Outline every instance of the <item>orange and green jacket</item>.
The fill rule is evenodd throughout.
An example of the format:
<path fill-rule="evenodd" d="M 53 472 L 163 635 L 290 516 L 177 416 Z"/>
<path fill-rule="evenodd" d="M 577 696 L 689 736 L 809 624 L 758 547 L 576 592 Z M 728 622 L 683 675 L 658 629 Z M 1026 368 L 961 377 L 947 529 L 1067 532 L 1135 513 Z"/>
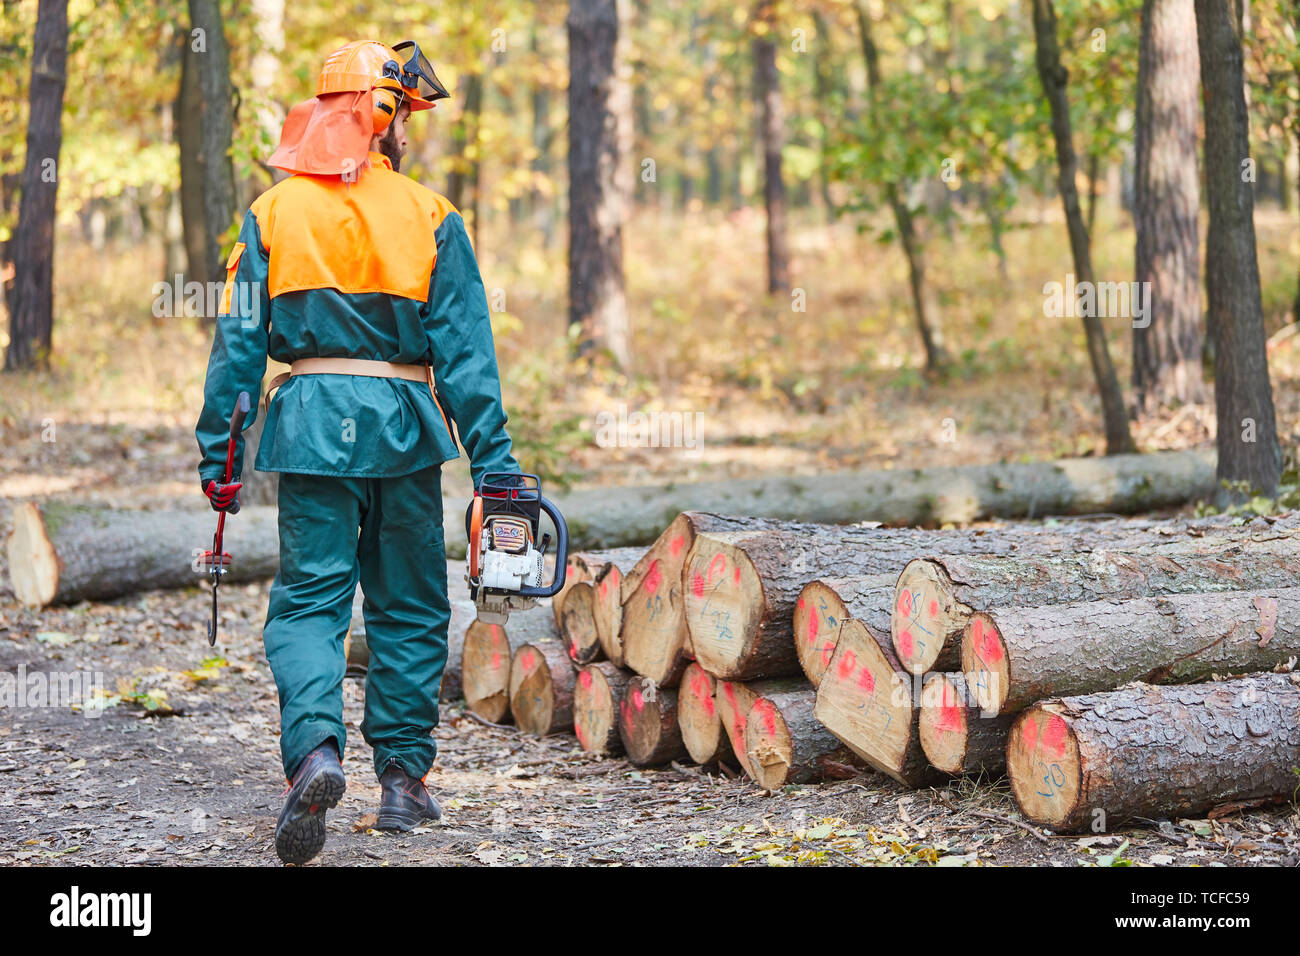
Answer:
<path fill-rule="evenodd" d="M 445 198 L 393 170 L 386 156 L 370 153 L 371 164 L 351 183 L 337 176 L 294 175 L 263 193 L 250 207 L 227 265 L 227 279 L 207 372 L 203 407 L 197 426 L 201 481 L 222 480 L 230 418 L 238 392 L 247 390 L 255 406 L 244 427 L 253 423 L 268 356 L 284 363 L 308 357 L 342 357 L 412 364 L 431 362 L 443 407 L 438 406 L 427 384 L 406 380 L 329 374 L 295 376 L 273 393 L 255 465 L 257 470 L 354 477 L 396 477 L 460 457 L 443 412 L 453 420 L 469 457 L 475 488 L 485 471 L 518 471 L 506 425 L 485 291 L 461 215 Z M 242 440 L 236 453 L 235 474 L 242 474 Z"/>

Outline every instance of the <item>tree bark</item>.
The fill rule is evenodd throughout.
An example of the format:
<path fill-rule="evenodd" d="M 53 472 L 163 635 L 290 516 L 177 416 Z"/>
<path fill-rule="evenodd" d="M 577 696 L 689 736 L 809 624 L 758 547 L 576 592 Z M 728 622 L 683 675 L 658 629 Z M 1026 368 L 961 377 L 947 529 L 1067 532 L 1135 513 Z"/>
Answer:
<path fill-rule="evenodd" d="M 196 263 L 192 254 L 189 264 L 191 279 L 206 283 L 224 281 L 223 238 L 234 222 L 236 213 L 233 164 L 230 154 L 233 136 L 233 88 L 230 78 L 229 50 L 224 34 L 222 15 L 217 0 L 187 0 L 192 30 L 201 30 L 202 52 L 194 50 L 199 40 L 192 34 L 186 50 L 187 68 L 192 69 L 197 87 L 196 114 L 190 127 L 191 137 L 182 140 L 182 149 L 187 144 L 199 152 L 190 170 L 199 172 L 201 182 L 188 184 L 201 199 L 202 221 L 200 257 Z M 182 162 L 182 191 L 187 191 L 184 175 L 187 165 Z M 204 317 L 215 322 L 215 314 Z M 188 212 L 183 201 L 183 215 Z"/>
<path fill-rule="evenodd" d="M 619 728 L 619 710 L 628 681 L 635 675 L 606 661 L 585 665 L 578 670 L 574 695 L 574 731 L 580 745 L 586 752 L 613 756 L 623 754 L 624 748 Z"/>
<path fill-rule="evenodd" d="M 679 686 L 678 721 L 684 745 L 690 757 L 694 762 L 703 766 L 734 758 L 729 738 L 723 726 L 716 697 L 717 680 L 692 661 L 686 668 Z"/>
<path fill-rule="evenodd" d="M 1300 745 L 1300 674 L 1270 674 L 1196 685 L 1162 687 L 1139 684 L 1108 693 L 1045 700 L 1024 711 L 1012 726 L 1008 743 L 1007 768 L 1014 798 L 1027 819 L 1062 832 L 1089 827 L 1102 831 L 1134 817 L 1194 816 L 1224 803 L 1262 803 L 1292 798 L 1297 782 L 1295 771 Z"/>
<path fill-rule="evenodd" d="M 1036 607 L 1005 607 L 974 615 L 962 636 L 962 663 L 980 706 L 994 713 L 1016 713 L 1043 697 L 1108 691 L 1134 680 L 1155 683 L 1184 682 L 1233 673 L 1271 670 L 1293 656 L 1300 657 L 1300 588 L 1275 588 L 1223 593 L 1188 593 L 1138 599 Z"/>
<path fill-rule="evenodd" d="M 574 666 L 559 642 L 524 643 L 514 652 L 510 669 L 510 708 L 516 724 L 523 732 L 539 736 L 572 731 L 574 724 L 574 696 L 576 678 Z"/>
<path fill-rule="evenodd" d="M 907 786 L 917 788 L 939 780 L 941 774 L 927 761 L 921 746 L 919 730 L 919 681 L 902 670 L 885 634 L 873 632 L 861 621 L 851 620 L 841 626 L 835 652 L 818 688 L 814 715 L 832 733 L 864 761 Z"/>
<path fill-rule="evenodd" d="M 26 147 L 17 225 L 7 250 L 15 271 L 9 299 L 9 340 L 5 360 L 5 370 L 48 368 L 53 326 L 53 271 L 58 173 L 62 136 L 62 107 L 66 81 L 68 28 L 66 0 L 40 0 L 33 38 Z"/>
<path fill-rule="evenodd" d="M 687 756 L 677 719 L 677 692 L 669 688 L 658 687 L 655 682 L 647 678 L 636 676 L 629 680 L 619 708 L 619 730 L 629 762 L 638 767 L 661 765 Z"/>
<path fill-rule="evenodd" d="M 447 197 L 457 209 L 469 213 L 465 217 L 470 226 L 472 241 L 477 246 L 477 232 L 479 203 L 478 188 L 479 159 L 477 154 L 480 116 L 484 83 L 483 73 L 475 72 L 466 75 L 463 106 L 460 118 L 452 127 L 451 134 L 452 149 L 455 154 L 455 162 L 449 178 Z"/>
<path fill-rule="evenodd" d="M 569 522 L 572 548 L 649 545 L 681 511 L 695 511 L 825 523 L 877 521 L 892 525 L 962 524 L 984 519 L 1144 512 L 1179 506 L 1214 494 L 1214 453 L 1195 450 L 1102 458 L 1094 457 L 1030 463 L 840 472 L 829 475 L 791 476 L 640 487 L 588 488 L 552 498 Z M 450 557 L 464 556 L 463 518 L 449 514 L 443 523 Z"/>
<path fill-rule="evenodd" d="M 469 625 L 464 638 L 462 651 L 461 678 L 465 700 L 470 711 L 493 723 L 501 723 L 510 716 L 511 666 L 514 653 L 525 644 L 542 644 L 556 639 L 557 633 L 552 617 L 542 612 L 512 614 L 507 627 L 475 620 Z"/>
<path fill-rule="evenodd" d="M 758 32 L 752 43 L 754 66 L 754 95 L 758 117 L 758 135 L 764 162 L 764 199 L 766 216 L 767 272 L 769 294 L 790 290 L 789 259 L 786 218 L 786 194 L 781 165 L 781 154 L 784 141 L 784 115 L 776 57 L 776 47 L 769 35 L 776 29 L 774 0 L 758 0 L 754 13 L 755 28 Z"/>
<path fill-rule="evenodd" d="M 1133 379 L 1135 403 L 1139 415 L 1154 415 L 1163 407 L 1204 401 L 1198 228 L 1199 178 L 1196 159 L 1199 73 L 1193 0 L 1145 0 L 1142 13 L 1135 136 L 1136 150 L 1136 280 L 1149 289 L 1147 315 L 1133 326 Z"/>
<path fill-rule="evenodd" d="M 1253 214 L 1253 184 L 1246 178 L 1244 165 L 1250 158 L 1247 111 L 1243 90 L 1243 60 L 1239 21 L 1229 0 L 1194 0 L 1205 117 L 1206 190 L 1209 213 L 1206 253 L 1207 321 L 1215 331 L 1215 393 L 1219 482 L 1238 483 L 1218 491 L 1220 505 L 1241 500 L 1255 494 L 1276 495 L 1282 462 L 1267 361 Z"/>
<path fill-rule="evenodd" d="M 890 182 L 885 185 L 886 192 L 909 268 L 909 280 L 915 318 L 926 356 L 926 370 L 937 370 L 947 363 L 948 358 L 945 348 L 941 322 L 932 303 L 925 275 L 926 270 L 924 251 L 905 197 L 905 184 Z M 860 32 L 860 39 L 867 71 L 869 108 L 877 123 L 883 107 L 878 101 L 880 87 L 882 83 L 878 51 L 874 43 L 871 16 L 867 0 L 856 0 L 855 6 Z"/>
<path fill-rule="evenodd" d="M 1068 72 L 1062 64 L 1056 31 L 1056 19 L 1052 0 L 1033 0 L 1033 22 L 1035 35 L 1037 69 L 1050 108 L 1058 169 L 1058 188 L 1062 199 L 1074 262 L 1076 285 L 1094 282 L 1088 233 L 1080 209 L 1076 182 L 1077 164 L 1072 138 L 1067 91 Z M 1091 364 L 1100 395 L 1106 438 L 1106 454 L 1111 455 L 1135 452 L 1118 378 L 1109 354 L 1104 326 L 1096 314 L 1082 316 Z"/>
<path fill-rule="evenodd" d="M 1291 586 L 1300 570 L 1294 519 L 1277 523 L 1273 533 L 1263 532 L 1254 538 L 1225 534 L 1205 539 L 1187 538 L 1142 547 L 1027 553 L 1019 555 L 935 555 L 910 561 L 899 577 L 890 631 L 905 668 L 916 675 L 941 666 L 956 667 L 952 653 L 974 612 L 1000 608 L 1135 598 L 1181 593 L 1226 591 Z"/>
<path fill-rule="evenodd" d="M 835 736 L 823 727 L 814 715 L 817 691 L 808 685 L 800 689 L 760 696 L 752 703 L 746 720 L 745 747 L 748 761 L 755 774 L 754 779 L 763 789 L 773 791 L 788 785 L 836 777 L 855 776 L 857 772 L 852 767 L 854 757 Z"/>
<path fill-rule="evenodd" d="M 922 749 L 926 757 L 936 769 L 949 774 L 987 774 L 994 777 L 1001 776 L 1005 768 L 1007 734 L 1014 715 L 991 717 L 983 713 L 968 693 L 966 682 L 961 674 L 931 673 L 924 678 L 918 726 Z"/>
<path fill-rule="evenodd" d="M 572 0 L 568 17 L 570 77 L 568 96 L 569 114 L 569 325 L 578 329 L 578 354 L 582 356 L 605 349 L 621 368 L 629 364 L 628 319 L 623 270 L 622 228 L 625 196 L 619 181 L 619 166 L 622 161 L 620 125 L 626 121 L 616 53 L 620 29 L 618 0 Z"/>

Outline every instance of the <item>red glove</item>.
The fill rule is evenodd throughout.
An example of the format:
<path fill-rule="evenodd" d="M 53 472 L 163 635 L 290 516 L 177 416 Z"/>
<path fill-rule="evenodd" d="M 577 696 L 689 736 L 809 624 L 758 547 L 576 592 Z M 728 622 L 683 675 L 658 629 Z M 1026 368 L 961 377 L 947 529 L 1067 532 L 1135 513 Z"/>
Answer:
<path fill-rule="evenodd" d="M 242 486 L 242 482 L 235 482 L 227 484 L 221 484 L 213 480 L 208 480 L 203 486 L 203 491 L 210 501 L 213 511 L 222 511 L 232 514 L 238 513 L 240 507 L 238 494 Z"/>

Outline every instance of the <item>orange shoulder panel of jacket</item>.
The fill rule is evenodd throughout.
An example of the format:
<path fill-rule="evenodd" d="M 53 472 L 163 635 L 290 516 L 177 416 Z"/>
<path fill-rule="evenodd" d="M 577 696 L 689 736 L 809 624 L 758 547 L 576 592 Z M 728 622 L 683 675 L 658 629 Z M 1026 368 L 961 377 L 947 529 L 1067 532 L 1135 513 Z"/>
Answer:
<path fill-rule="evenodd" d="M 436 230 L 454 207 L 445 198 L 401 174 L 376 163 L 351 183 L 337 176 L 293 175 L 262 194 L 252 205 L 269 258 L 269 297 L 308 289 L 333 288 L 345 293 L 381 292 L 423 302 L 427 297 L 430 278 L 436 258 Z"/>

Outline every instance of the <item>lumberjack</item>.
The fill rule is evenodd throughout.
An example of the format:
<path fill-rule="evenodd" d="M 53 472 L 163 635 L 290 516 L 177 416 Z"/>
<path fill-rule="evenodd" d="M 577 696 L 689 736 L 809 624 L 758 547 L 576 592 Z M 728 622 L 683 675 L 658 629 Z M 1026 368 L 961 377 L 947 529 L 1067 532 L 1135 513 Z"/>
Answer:
<path fill-rule="evenodd" d="M 399 174 L 409 115 L 449 96 L 416 44 L 349 43 L 329 56 L 318 79 L 316 96 L 292 108 L 270 165 L 294 174 L 260 195 L 248 212 L 227 263 L 227 280 L 207 373 L 203 409 L 197 425 L 201 486 L 217 511 L 236 507 L 241 482 L 223 480 L 230 410 L 240 390 L 258 396 L 268 356 L 292 367 L 271 383 L 257 470 L 279 472 L 280 569 L 272 588 L 263 639 L 280 698 L 282 762 L 289 785 L 276 828 L 276 852 L 285 863 L 302 863 L 325 845 L 324 813 L 342 797 L 344 637 L 358 580 L 365 595 L 364 612 L 370 657 L 362 734 L 374 751 L 374 768 L 383 788 L 378 828 L 405 830 L 442 814 L 423 783 L 436 755 L 439 686 L 447 656 L 448 598 L 442 522 L 441 464 L 459 457 L 452 424 L 469 456 L 476 490 L 486 473 L 497 472 L 496 486 L 522 484 L 504 414 L 485 291 L 462 218 L 447 199 Z M 243 442 L 239 439 L 234 474 L 241 473 Z"/>

